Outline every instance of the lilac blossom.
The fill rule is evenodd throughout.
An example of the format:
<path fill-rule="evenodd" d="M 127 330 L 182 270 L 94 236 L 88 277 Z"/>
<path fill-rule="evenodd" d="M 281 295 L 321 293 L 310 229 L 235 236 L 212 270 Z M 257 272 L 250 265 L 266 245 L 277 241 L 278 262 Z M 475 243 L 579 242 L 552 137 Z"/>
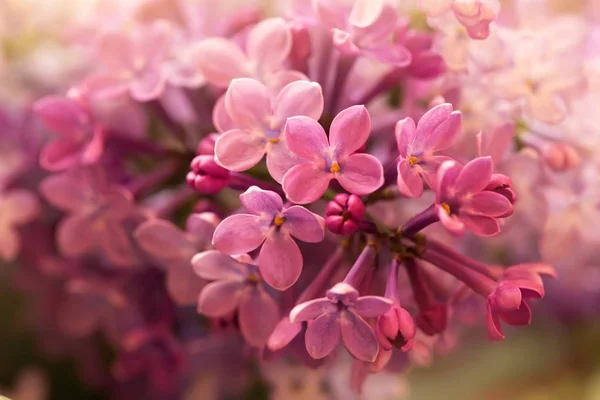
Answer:
<path fill-rule="evenodd" d="M 498 14 L 500 6 L 498 0 L 419 0 L 420 6 L 424 13 L 431 17 L 437 17 L 449 11 L 453 12 L 458 21 L 465 27 L 470 37 L 474 39 L 486 39 L 489 35 L 489 26 L 496 18 Z"/>
<path fill-rule="evenodd" d="M 410 116 L 398 122 L 395 129 L 396 139 L 400 155 L 397 169 L 398 175 L 397 182 L 400 192 L 407 197 L 416 198 L 421 197 L 423 190 L 423 184 L 422 179 L 424 179 L 430 187 L 435 187 L 435 175 L 440 164 L 450 158 L 433 154 L 449 147 L 459 133 L 461 124 L 461 113 L 453 110 L 452 105 L 447 103 L 436 106 L 423 115 L 417 125 Z"/>
<path fill-rule="evenodd" d="M 198 311 L 210 317 L 224 317 L 237 311 L 237 316 L 242 334 L 249 344 L 260 348 L 264 345 L 279 319 L 279 312 L 277 304 L 266 292 L 262 279 L 257 267 L 251 263 L 250 257 L 246 255 L 239 256 L 237 260 L 218 251 L 211 250 L 195 255 L 191 261 L 195 272 L 201 278 L 212 281 L 202 291 L 198 300 Z"/>
<path fill-rule="evenodd" d="M 262 245 L 258 259 L 258 266 L 262 276 L 266 283 L 279 290 L 285 290 L 295 283 L 301 274 L 303 261 L 302 255 L 292 236 L 304 242 L 316 243 L 322 241 L 324 237 L 324 223 L 323 218 L 300 206 L 284 207 L 281 197 L 274 192 L 266 191 L 254 186 L 239 196 L 244 208 L 251 214 L 235 214 L 222 221 L 216 229 L 213 238 L 213 244 L 218 250 L 231 255 L 246 253 L 253 250 Z"/>
<path fill-rule="evenodd" d="M 314 202 L 324 194 L 328 187 L 331 180 L 336 179 L 344 189 L 353 194 L 360 195 L 368 194 L 376 190 L 383 185 L 383 168 L 380 161 L 372 155 L 357 152 L 366 142 L 370 134 L 371 122 L 369 114 L 364 106 L 353 106 L 337 114 L 332 123 L 328 139 L 323 128 L 314 120 L 308 117 L 294 117 L 289 119 L 285 131 L 286 139 L 289 149 L 298 156 L 309 161 L 295 166 L 288 171 L 283 178 L 282 185 L 288 199 L 296 203 L 303 204 Z"/>
<path fill-rule="evenodd" d="M 26 190 L 20 189 L 11 189 L 3 191 L 0 187 L 0 260 L 5 261 L 12 261 L 18 256 L 21 246 L 21 238 L 17 228 L 18 226 L 29 222 L 36 218 L 40 211 L 38 199 L 34 194 Z"/>

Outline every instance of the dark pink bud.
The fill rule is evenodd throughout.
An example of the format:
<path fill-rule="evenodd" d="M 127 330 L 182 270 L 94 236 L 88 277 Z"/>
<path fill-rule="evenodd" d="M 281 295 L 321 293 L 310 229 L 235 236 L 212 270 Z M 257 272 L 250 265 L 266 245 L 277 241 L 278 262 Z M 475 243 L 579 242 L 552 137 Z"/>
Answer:
<path fill-rule="evenodd" d="M 365 207 L 363 203 L 357 195 L 338 194 L 328 204 L 326 210 L 326 224 L 329 230 L 334 233 L 344 235 L 348 235 L 354 233 L 358 228 L 360 223 L 364 217 Z"/>
<path fill-rule="evenodd" d="M 309 57 L 312 51 L 312 43 L 309 31 L 305 26 L 299 23 L 291 23 L 290 26 L 291 31 L 293 40 L 293 44 L 290 53 L 290 57 L 295 60 L 300 60 L 305 59 Z"/>
<path fill-rule="evenodd" d="M 196 152 L 197 155 L 214 155 L 214 151 L 215 143 L 219 136 L 220 135 L 216 133 L 212 133 L 207 136 L 201 140 L 197 147 Z"/>
<path fill-rule="evenodd" d="M 186 177 L 186 181 L 191 188 L 203 194 L 215 194 L 219 192 L 228 185 L 229 179 L 229 171 L 217 164 L 214 160 L 214 156 L 210 155 L 199 155 L 194 158 L 190 164 L 191 170 Z"/>
<path fill-rule="evenodd" d="M 517 196 L 515 192 L 512 187 L 512 182 L 511 178 L 505 175 L 501 174 L 493 174 L 489 183 L 486 187 L 485 190 L 493 191 L 502 195 L 508 199 L 513 206 L 517 200 Z M 499 218 L 503 218 L 512 215 L 514 209 L 512 209 L 504 215 L 499 216 Z"/>
<path fill-rule="evenodd" d="M 422 310 L 417 317 L 416 322 L 417 326 L 426 334 L 430 336 L 441 333 L 445 329 L 447 321 L 447 312 L 446 307 L 441 304 L 435 304 L 428 309 Z"/>

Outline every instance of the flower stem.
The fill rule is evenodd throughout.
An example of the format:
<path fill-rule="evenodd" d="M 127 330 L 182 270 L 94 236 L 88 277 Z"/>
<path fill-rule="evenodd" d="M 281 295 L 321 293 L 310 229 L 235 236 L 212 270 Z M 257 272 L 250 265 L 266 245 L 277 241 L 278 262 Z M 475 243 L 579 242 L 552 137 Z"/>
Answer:
<path fill-rule="evenodd" d="M 415 235 L 423 229 L 434 223 L 439 221 L 438 217 L 435 210 L 435 206 L 433 204 L 419 214 L 415 216 L 403 225 L 400 229 L 403 235 L 410 237 Z"/>
<path fill-rule="evenodd" d="M 344 246 L 340 245 L 329 258 L 326 263 L 317 275 L 298 297 L 296 304 L 299 304 L 314 299 L 323 293 L 327 288 L 327 286 L 331 278 L 339 266 L 344 256 L 345 250 Z"/>
<path fill-rule="evenodd" d="M 342 282 L 349 284 L 355 288 L 358 288 L 361 282 L 369 268 L 372 267 L 377 253 L 376 244 L 374 243 L 368 243 L 363 249 L 356 260 L 352 267 Z"/>

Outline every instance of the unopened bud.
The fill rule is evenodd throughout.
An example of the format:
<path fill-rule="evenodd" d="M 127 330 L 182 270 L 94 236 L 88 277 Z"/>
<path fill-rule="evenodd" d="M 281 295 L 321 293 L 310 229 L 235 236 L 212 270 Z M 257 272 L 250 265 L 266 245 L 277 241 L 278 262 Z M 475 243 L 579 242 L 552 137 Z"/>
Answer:
<path fill-rule="evenodd" d="M 191 188 L 203 194 L 215 194 L 219 192 L 228 185 L 229 179 L 229 171 L 217 164 L 212 155 L 199 155 L 193 159 L 190 165 L 191 170 L 186 177 L 186 181 Z"/>

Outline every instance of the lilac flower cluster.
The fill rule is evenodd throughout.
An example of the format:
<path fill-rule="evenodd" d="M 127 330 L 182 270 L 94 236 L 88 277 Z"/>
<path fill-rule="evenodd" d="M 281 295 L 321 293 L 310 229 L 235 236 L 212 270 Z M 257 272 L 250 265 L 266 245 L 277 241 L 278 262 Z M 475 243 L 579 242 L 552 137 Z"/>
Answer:
<path fill-rule="evenodd" d="M 65 83 L 63 95 L 47 94 L 34 102 L 25 116 L 2 118 L 0 170 L 0 259 L 18 263 L 17 285 L 29 298 L 43 340 L 66 354 L 93 350 L 93 338 L 99 334 L 117 354 L 107 374 L 98 355 L 79 359 L 90 380 L 113 387 L 116 399 L 134 391 L 136 398 L 176 398 L 198 371 L 219 370 L 224 383 L 235 365 L 242 370 L 254 360 L 264 364 L 290 355 L 311 368 L 332 362 L 345 348 L 352 358 L 351 386 L 358 392 L 368 375 L 392 369 L 403 359 L 417 364 L 457 345 L 463 325 L 485 324 L 490 340 L 504 339 L 503 327 L 531 324 L 533 300 L 545 297 L 544 277 L 556 277 L 555 267 L 568 272 L 573 262 L 564 258 L 565 243 L 598 242 L 588 224 L 600 216 L 596 198 L 598 161 L 589 150 L 599 137 L 577 137 L 563 133 L 585 131 L 584 104 L 595 96 L 581 63 L 592 56 L 583 49 L 587 38 L 572 21 L 558 20 L 564 29 L 540 28 L 537 35 L 529 32 L 522 11 L 509 9 L 503 21 L 497 0 L 421 0 L 407 13 L 388 0 L 292 0 L 280 17 L 264 18 L 256 6 L 223 11 L 209 2 L 145 0 L 118 24 L 89 33 L 83 49 L 91 61 L 84 76 Z M 590 263 L 589 252 L 576 256 Z"/>

